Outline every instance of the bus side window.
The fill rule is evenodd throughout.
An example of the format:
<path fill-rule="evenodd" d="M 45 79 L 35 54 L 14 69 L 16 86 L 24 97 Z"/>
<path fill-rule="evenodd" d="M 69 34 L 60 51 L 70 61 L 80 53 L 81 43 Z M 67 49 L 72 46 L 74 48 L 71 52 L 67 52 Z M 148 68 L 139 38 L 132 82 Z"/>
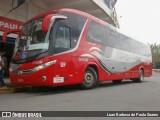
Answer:
<path fill-rule="evenodd" d="M 58 13 L 65 16 L 67 16 L 67 20 L 66 18 L 65 22 L 68 26 L 69 24 L 70 29 L 71 39 L 71 49 L 76 47 L 78 42 L 79 42 L 81 36 L 80 36 L 83 31 L 82 31 L 87 19 L 84 17 L 80 15 L 78 15 L 71 13 L 63 11 L 62 11 Z"/>
<path fill-rule="evenodd" d="M 122 34 L 120 34 L 120 40 L 119 38 L 120 44 L 120 46 L 122 50 L 126 51 L 131 52 L 132 47 L 127 46 L 132 43 L 131 42 L 130 38 L 129 38 Z"/>
<path fill-rule="evenodd" d="M 106 40 L 105 27 L 104 27 L 101 25 L 97 23 L 93 22 L 92 21 L 89 27 L 89 29 L 87 35 L 87 40 L 90 42 L 92 42 L 104 45 L 106 42 Z"/>
<path fill-rule="evenodd" d="M 76 28 L 72 27 L 71 34 L 71 48 L 73 48 L 77 45 L 79 37 L 78 39 L 77 35 L 78 37 L 80 32 L 78 29 L 79 28 Z"/>
<path fill-rule="evenodd" d="M 110 29 L 107 25 L 105 28 L 106 34 L 106 45 L 109 46 L 108 44 L 110 39 Z"/>
<path fill-rule="evenodd" d="M 68 27 L 63 26 L 59 26 L 57 29 L 56 34 L 55 44 L 55 48 L 71 48 L 70 33 L 70 28 Z"/>
<path fill-rule="evenodd" d="M 111 47 L 115 48 L 119 48 L 120 47 L 119 42 L 119 35 L 116 31 L 112 30 L 110 30 L 110 40 L 108 41 L 108 45 Z"/>

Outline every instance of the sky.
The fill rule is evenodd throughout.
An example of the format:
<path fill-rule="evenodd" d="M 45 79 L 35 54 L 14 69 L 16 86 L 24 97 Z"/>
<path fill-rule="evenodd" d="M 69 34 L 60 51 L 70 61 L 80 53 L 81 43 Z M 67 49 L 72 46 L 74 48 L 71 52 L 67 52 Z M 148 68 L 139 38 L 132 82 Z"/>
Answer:
<path fill-rule="evenodd" d="M 160 44 L 160 5 L 160 0 L 117 0 L 116 6 L 115 6 L 119 21 L 120 27 L 120 29 L 129 35 L 140 41 L 144 43 L 155 44 L 153 43 Z"/>

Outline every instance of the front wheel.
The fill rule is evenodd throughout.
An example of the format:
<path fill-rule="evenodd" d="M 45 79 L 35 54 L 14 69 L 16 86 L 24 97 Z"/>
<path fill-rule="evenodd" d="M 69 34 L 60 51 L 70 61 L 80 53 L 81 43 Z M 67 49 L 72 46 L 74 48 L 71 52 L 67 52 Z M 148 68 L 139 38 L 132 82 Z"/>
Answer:
<path fill-rule="evenodd" d="M 142 70 L 140 70 L 140 74 L 139 78 L 134 79 L 133 81 L 137 83 L 141 83 L 144 79 L 144 71 Z"/>
<path fill-rule="evenodd" d="M 95 87 L 96 87 L 97 83 L 97 74 L 93 68 L 89 67 L 88 67 L 85 72 L 84 77 L 83 83 L 81 85 L 82 89 L 91 89 Z"/>

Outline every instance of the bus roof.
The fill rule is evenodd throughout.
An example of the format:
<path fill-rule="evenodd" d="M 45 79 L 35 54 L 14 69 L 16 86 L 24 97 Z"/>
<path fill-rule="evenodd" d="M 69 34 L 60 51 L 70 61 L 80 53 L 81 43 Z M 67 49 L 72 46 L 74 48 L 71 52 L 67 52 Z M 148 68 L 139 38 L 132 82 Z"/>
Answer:
<path fill-rule="evenodd" d="M 49 14 L 51 14 L 62 11 L 64 12 L 68 12 L 77 14 L 85 17 L 91 19 L 95 21 L 98 21 L 102 24 L 106 25 L 107 23 L 104 21 L 89 14 L 78 10 L 66 8 L 61 8 L 59 9 L 49 10 L 49 11 L 42 13 L 36 16 L 35 16 L 28 21 L 27 23 L 35 19 L 45 16 Z"/>
<path fill-rule="evenodd" d="M 93 21 L 97 22 L 103 25 L 110 27 L 110 29 L 111 29 L 126 36 L 127 37 L 131 38 L 135 40 L 140 43 L 144 44 L 144 45 L 148 46 L 149 45 L 142 43 L 144 42 L 141 42 L 130 35 L 128 35 L 120 30 L 121 29 L 117 28 L 110 24 L 105 21 L 104 21 L 89 14 L 82 11 L 76 10 L 77 9 L 64 8 L 60 8 L 58 9 L 50 10 L 41 14 L 38 15 L 30 19 L 27 23 L 33 20 L 38 18 L 43 17 L 49 14 L 56 14 L 56 13 L 61 11 L 66 12 L 68 12 L 80 15 L 87 18 L 92 20 Z"/>

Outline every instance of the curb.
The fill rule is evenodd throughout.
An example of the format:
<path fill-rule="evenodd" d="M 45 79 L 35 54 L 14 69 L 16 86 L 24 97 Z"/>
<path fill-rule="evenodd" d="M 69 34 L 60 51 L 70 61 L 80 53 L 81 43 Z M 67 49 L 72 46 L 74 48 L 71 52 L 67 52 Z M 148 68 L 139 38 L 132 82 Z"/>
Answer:
<path fill-rule="evenodd" d="M 160 69 L 154 69 L 151 71 L 158 73 L 160 73 Z"/>
<path fill-rule="evenodd" d="M 27 87 L 13 87 L 1 86 L 0 89 L 0 94 L 1 94 L 5 93 L 3 94 L 10 93 L 21 92 L 27 90 L 29 88 Z"/>

